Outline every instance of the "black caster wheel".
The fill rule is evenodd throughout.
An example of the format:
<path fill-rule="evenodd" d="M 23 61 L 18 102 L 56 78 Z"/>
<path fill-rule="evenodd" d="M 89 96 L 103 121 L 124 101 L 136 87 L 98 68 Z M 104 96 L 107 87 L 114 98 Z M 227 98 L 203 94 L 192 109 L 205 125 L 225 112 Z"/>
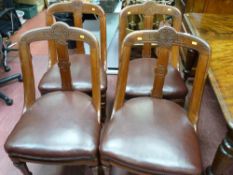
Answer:
<path fill-rule="evenodd" d="M 4 66 L 4 71 L 6 72 L 8 72 L 12 69 L 8 66 Z"/>
<path fill-rule="evenodd" d="M 9 106 L 11 106 L 13 104 L 13 100 L 9 98 L 8 97 L 5 101 L 5 103 Z"/>
<path fill-rule="evenodd" d="M 21 74 L 18 78 L 18 81 L 21 82 L 23 81 L 23 78 Z"/>

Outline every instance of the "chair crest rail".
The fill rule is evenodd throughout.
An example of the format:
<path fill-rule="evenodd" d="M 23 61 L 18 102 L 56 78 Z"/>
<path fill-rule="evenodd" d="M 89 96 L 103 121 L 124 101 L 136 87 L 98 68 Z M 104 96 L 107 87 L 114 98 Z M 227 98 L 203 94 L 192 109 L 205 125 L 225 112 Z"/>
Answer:
<path fill-rule="evenodd" d="M 129 34 L 128 35 L 124 40 L 125 45 L 127 45 L 131 46 L 135 44 L 142 44 L 150 42 L 157 44 L 163 47 L 171 47 L 175 45 L 185 47 L 189 47 L 201 52 L 206 52 L 206 54 L 209 54 L 209 47 L 208 43 L 201 39 L 192 35 L 174 31 L 176 30 L 168 26 L 164 26 L 166 27 L 162 27 L 158 30 L 150 30 L 136 31 Z"/>

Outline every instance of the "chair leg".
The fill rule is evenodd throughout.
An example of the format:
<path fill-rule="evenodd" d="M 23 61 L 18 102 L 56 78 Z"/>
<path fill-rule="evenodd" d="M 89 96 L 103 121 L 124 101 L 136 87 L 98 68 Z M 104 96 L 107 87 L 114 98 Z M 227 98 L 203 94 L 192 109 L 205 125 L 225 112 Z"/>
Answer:
<path fill-rule="evenodd" d="M 212 172 L 211 168 L 209 167 L 207 167 L 206 170 L 203 171 L 201 175 L 214 175 Z"/>
<path fill-rule="evenodd" d="M 182 60 L 182 62 L 184 66 L 184 71 L 183 69 L 184 77 L 184 81 L 185 81 L 190 77 L 192 76 L 192 69 L 197 61 L 198 56 L 198 52 L 192 49 L 190 49 L 187 51 L 186 60 L 187 61 Z"/>
<path fill-rule="evenodd" d="M 104 173 L 104 175 L 110 175 L 111 171 L 111 167 L 109 166 L 110 167 L 105 166 L 102 166 L 102 169 Z"/>
<path fill-rule="evenodd" d="M 29 170 L 27 166 L 26 162 L 16 161 L 18 160 L 12 160 L 15 167 L 16 167 L 21 171 L 23 175 L 32 175 L 32 174 Z"/>
<path fill-rule="evenodd" d="M 233 164 L 233 130 L 229 128 L 228 127 L 228 131 L 225 137 L 222 142 L 219 146 L 211 166 L 208 167 L 205 172 L 205 175 L 224 175 L 229 173 L 226 173 L 230 170 Z"/>
<path fill-rule="evenodd" d="M 99 175 L 100 173 L 99 174 L 100 170 L 98 166 L 95 167 L 91 167 L 92 175 Z"/>

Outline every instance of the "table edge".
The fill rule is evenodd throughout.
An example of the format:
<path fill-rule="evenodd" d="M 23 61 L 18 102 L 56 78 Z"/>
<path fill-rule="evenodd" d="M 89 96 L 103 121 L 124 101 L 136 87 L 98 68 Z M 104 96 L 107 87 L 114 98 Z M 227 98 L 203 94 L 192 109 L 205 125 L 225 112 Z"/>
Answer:
<path fill-rule="evenodd" d="M 211 68 L 209 66 L 208 75 L 209 80 L 210 78 L 210 83 L 214 91 L 214 92 L 219 104 L 222 111 L 227 124 L 232 130 L 233 128 L 233 117 L 228 109 L 228 108 L 225 102 L 224 101 L 224 97 L 223 97 L 220 89 L 219 88 L 217 81 L 214 76 L 214 74 Z"/>

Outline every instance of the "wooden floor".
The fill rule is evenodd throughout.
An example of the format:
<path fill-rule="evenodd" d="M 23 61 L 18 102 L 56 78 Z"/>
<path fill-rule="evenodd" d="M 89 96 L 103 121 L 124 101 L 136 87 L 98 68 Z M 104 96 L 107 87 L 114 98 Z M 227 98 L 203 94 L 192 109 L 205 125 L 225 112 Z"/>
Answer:
<path fill-rule="evenodd" d="M 211 163 L 218 145 L 220 143 L 226 132 L 226 125 L 216 98 L 211 87 L 209 83 L 207 82 L 204 93 L 201 109 L 200 116 L 200 120 L 198 126 L 198 133 L 202 152 L 203 166 L 204 168 Z M 23 90 L 22 83 L 15 82 L 3 87 L 0 87 L 0 91 L 4 92 L 14 99 L 14 105 L 9 107 L 0 101 L 0 175 L 20 175 L 20 173 L 12 164 L 4 150 L 3 146 L 6 138 L 16 123 L 19 119 L 22 110 L 23 102 Z M 32 171 L 34 175 L 62 175 L 85 174 L 91 174 L 88 168 L 82 167 L 65 167 L 46 165 L 30 164 L 29 166 Z M 47 67 L 47 58 L 46 56 L 48 52 L 47 48 L 47 44 L 44 42 L 39 42 L 32 45 L 32 49 L 34 70 L 37 84 Z M 45 18 L 44 13 L 40 13 L 39 15 L 32 20 L 27 22 L 20 31 L 16 33 L 12 40 L 16 41 L 21 33 L 26 31 L 31 28 L 40 27 L 45 25 L 44 18 Z M 110 114 L 114 98 L 114 93 L 116 81 L 116 75 L 108 75 L 108 85 L 107 98 L 108 112 Z M 1 70 L 0 74 L 0 78 L 20 71 L 19 60 L 17 59 L 10 59 L 9 63 L 13 71 L 6 73 Z M 127 172 L 120 169 L 114 168 L 112 174 L 118 175 L 123 174 L 127 174 Z M 232 175 L 233 171 L 224 173 L 224 175 Z M 37 92 L 37 93 L 39 97 L 39 93 Z"/>

